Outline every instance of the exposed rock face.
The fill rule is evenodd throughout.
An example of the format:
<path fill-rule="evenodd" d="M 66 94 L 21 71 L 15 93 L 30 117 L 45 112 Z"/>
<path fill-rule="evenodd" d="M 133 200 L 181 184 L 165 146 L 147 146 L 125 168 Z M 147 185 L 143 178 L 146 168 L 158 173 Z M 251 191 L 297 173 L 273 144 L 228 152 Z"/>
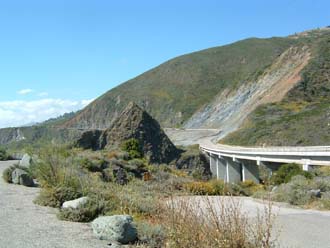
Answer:
<path fill-rule="evenodd" d="M 141 149 L 146 157 L 152 162 L 166 163 L 171 161 L 178 155 L 178 151 L 161 128 L 158 122 L 149 115 L 146 111 L 142 110 L 139 106 L 132 102 L 131 102 L 122 113 L 112 126 L 112 127 L 105 132 L 106 140 L 106 147 L 118 146 L 124 141 L 133 138 L 137 139 Z"/>
<path fill-rule="evenodd" d="M 100 239 L 104 240 L 108 240 L 118 242 L 122 244 L 127 244 L 136 240 L 137 238 L 137 231 L 135 227 L 132 222 L 133 222 L 133 218 L 128 215 L 115 215 L 113 216 L 109 216 L 99 217 L 92 222 L 92 226 L 95 237 L 96 235 Z"/>
<path fill-rule="evenodd" d="M 19 184 L 25 186 L 31 187 L 35 185 L 34 184 L 33 179 L 29 176 L 27 172 L 21 169 L 17 168 L 12 173 L 12 182 L 15 184 Z"/>
<path fill-rule="evenodd" d="M 221 138 L 225 136 L 229 133 L 238 129 L 249 114 L 255 110 L 259 106 L 266 103 L 280 102 L 285 96 L 301 79 L 300 74 L 303 69 L 308 64 L 311 54 L 307 46 L 301 47 L 291 47 L 275 60 L 263 73 L 256 81 L 248 81 L 237 89 L 233 91 L 227 90 L 222 91 L 219 95 L 214 98 L 213 101 L 206 105 L 194 114 L 184 125 L 185 128 L 217 128 L 221 127 L 221 132 L 218 137 Z"/>
<path fill-rule="evenodd" d="M 76 145 L 84 149 L 91 149 L 96 150 L 101 149 L 105 146 L 100 141 L 101 134 L 102 136 L 102 131 L 100 130 L 88 130 L 90 131 L 83 132 L 80 138 L 76 141 Z"/>
<path fill-rule="evenodd" d="M 203 154 L 199 152 L 191 153 L 192 152 L 187 152 L 182 154 L 175 164 L 178 169 L 186 170 L 187 171 L 191 174 L 198 172 L 202 178 L 207 179 L 211 178 L 212 174 L 210 170 L 209 162 L 204 154 Z"/>
<path fill-rule="evenodd" d="M 87 149 L 109 149 L 120 146 L 125 141 L 132 138 L 136 139 L 139 143 L 140 148 L 143 152 L 144 156 L 148 158 L 151 163 L 167 163 L 178 157 L 179 151 L 173 144 L 161 128 L 158 122 L 149 115 L 146 111 L 142 110 L 139 106 L 132 102 L 131 102 L 114 122 L 110 128 L 102 132 L 98 130 L 90 131 L 85 132 L 77 142 L 77 146 Z"/>

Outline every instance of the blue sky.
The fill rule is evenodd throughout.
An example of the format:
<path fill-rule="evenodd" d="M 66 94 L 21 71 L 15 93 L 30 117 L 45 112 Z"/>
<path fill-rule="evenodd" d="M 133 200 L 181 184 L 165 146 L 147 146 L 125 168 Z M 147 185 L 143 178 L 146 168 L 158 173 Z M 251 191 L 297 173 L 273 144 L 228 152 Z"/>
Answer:
<path fill-rule="evenodd" d="M 0 1 L 0 83 L 1 87 L 0 102 L 0 127 L 20 125 L 26 123 L 43 120 L 84 106 L 90 101 L 115 86 L 175 56 L 206 48 L 225 44 L 249 37 L 260 37 L 283 36 L 308 29 L 330 25 L 329 15 L 330 1 L 279 0 L 275 1 L 259 1 L 183 0 L 179 1 L 167 0 L 112 1 L 108 0 L 56 0 Z"/>

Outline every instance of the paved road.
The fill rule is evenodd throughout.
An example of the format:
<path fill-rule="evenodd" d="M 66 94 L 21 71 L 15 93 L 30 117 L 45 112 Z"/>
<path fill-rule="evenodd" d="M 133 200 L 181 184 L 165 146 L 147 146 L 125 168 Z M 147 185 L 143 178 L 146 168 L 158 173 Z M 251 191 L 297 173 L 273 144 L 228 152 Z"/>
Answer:
<path fill-rule="evenodd" d="M 330 248 L 330 211 L 304 210 L 305 209 L 293 208 L 283 204 L 277 204 L 276 202 L 272 208 L 273 213 L 276 214 L 275 228 L 273 232 L 279 234 L 279 243 L 280 247 L 309 248 Z M 260 214 L 264 209 L 265 205 L 261 202 L 247 197 L 235 197 L 234 199 L 241 202 L 240 203 L 242 207 L 242 211 L 251 217 L 255 217 L 259 209 Z M 227 202 L 231 200 L 227 197 L 216 196 L 212 197 L 208 197 L 214 206 L 219 206 L 217 202 L 222 201 Z M 191 197 L 190 201 L 195 201 L 199 202 L 201 208 L 205 208 L 207 204 L 203 207 L 203 202 L 205 203 L 202 196 Z"/>
<path fill-rule="evenodd" d="M 92 236 L 91 228 L 89 224 L 76 223 L 61 221 L 56 218 L 56 210 L 48 207 L 43 207 L 33 204 L 33 201 L 38 194 L 39 188 L 31 188 L 15 185 L 5 183 L 2 178 L 2 171 L 13 163 L 13 161 L 9 162 L 0 162 L 0 248 L 77 248 L 96 248 L 109 247 L 105 241 L 98 240 Z"/>

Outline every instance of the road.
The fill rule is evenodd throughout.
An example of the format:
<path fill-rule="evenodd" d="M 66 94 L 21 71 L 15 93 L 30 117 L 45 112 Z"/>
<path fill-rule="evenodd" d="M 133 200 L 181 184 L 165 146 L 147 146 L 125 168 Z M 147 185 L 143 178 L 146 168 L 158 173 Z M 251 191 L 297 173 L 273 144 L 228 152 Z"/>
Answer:
<path fill-rule="evenodd" d="M 86 248 L 96 248 L 109 247 L 106 241 L 101 241 L 93 237 L 91 228 L 89 224 L 67 222 L 58 220 L 56 216 L 56 209 L 35 205 L 33 201 L 39 192 L 39 188 L 32 188 L 5 183 L 2 177 L 2 171 L 7 167 L 13 164 L 14 161 L 0 162 L 0 248 Z"/>

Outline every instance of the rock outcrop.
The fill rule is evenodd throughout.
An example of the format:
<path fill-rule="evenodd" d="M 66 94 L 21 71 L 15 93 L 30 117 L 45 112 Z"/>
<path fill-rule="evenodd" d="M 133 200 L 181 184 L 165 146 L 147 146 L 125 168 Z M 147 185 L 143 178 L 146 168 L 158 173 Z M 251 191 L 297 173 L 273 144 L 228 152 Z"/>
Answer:
<path fill-rule="evenodd" d="M 103 149 L 112 149 L 118 147 L 120 147 L 123 142 L 130 139 L 136 139 L 144 156 L 152 163 L 168 163 L 179 156 L 179 151 L 170 140 L 160 126 L 158 122 L 136 104 L 131 102 L 114 122 L 110 128 L 104 131 L 96 130 L 86 132 L 77 140 L 76 145 L 83 148 L 96 150 Z"/>

